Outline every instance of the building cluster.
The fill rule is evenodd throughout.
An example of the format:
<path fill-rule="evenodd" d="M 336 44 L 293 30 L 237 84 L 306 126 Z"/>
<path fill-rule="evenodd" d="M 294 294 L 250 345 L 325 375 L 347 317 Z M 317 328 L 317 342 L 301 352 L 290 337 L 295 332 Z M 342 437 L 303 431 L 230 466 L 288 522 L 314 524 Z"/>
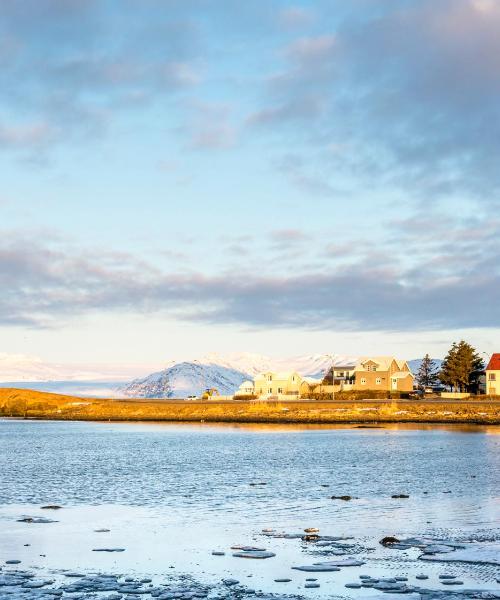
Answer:
<path fill-rule="evenodd" d="M 234 396 L 255 396 L 260 398 L 301 397 L 307 397 L 313 394 L 333 394 L 337 392 L 354 390 L 408 392 L 413 390 L 414 377 L 406 361 L 390 356 L 372 356 L 360 358 L 355 362 L 347 364 L 334 364 L 323 378 L 304 377 L 295 371 L 285 372 L 275 372 L 269 371 L 257 375 L 253 381 L 244 381 Z"/>

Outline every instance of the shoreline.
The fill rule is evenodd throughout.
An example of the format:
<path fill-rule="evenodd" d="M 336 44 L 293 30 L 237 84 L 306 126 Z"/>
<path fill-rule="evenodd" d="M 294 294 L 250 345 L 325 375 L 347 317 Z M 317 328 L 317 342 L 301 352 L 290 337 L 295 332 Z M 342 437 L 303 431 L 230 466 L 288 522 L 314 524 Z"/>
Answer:
<path fill-rule="evenodd" d="M 382 400 L 378 399 L 331 401 L 302 400 L 277 402 L 239 401 L 196 401 L 130 399 L 122 400 L 86 398 L 15 388 L 1 388 L 0 393 L 0 417 L 10 417 L 31 420 L 39 420 L 113 422 L 191 422 L 257 424 L 345 424 L 374 426 L 378 424 L 445 424 L 500 425 L 500 401 L 479 399 L 463 400 Z"/>

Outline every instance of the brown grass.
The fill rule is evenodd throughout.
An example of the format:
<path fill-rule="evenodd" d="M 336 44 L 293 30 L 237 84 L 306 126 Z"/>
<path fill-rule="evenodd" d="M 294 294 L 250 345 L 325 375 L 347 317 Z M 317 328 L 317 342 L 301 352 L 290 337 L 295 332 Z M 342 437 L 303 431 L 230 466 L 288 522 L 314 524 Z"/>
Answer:
<path fill-rule="evenodd" d="M 81 398 L 21 389 L 0 388 L 0 416 L 40 419 L 107 421 L 190 421 L 260 423 L 360 423 L 393 422 L 500 424 L 500 398 L 494 399 L 483 398 L 465 401 L 413 400 L 340 400 L 335 402 L 315 401 L 260 402 L 256 401 L 221 401 L 213 400 L 193 402 L 169 400 L 116 400 Z"/>

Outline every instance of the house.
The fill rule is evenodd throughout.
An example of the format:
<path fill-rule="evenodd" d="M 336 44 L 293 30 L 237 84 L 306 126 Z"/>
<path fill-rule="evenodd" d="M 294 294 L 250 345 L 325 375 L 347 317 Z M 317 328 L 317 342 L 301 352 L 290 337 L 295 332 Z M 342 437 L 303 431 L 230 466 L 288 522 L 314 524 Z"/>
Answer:
<path fill-rule="evenodd" d="M 302 382 L 300 388 L 300 397 L 306 398 L 320 386 L 323 380 L 310 377 L 303 377 Z"/>
<path fill-rule="evenodd" d="M 391 356 L 376 356 L 372 357 L 364 357 L 359 360 L 356 366 L 354 374 L 355 376 L 353 389 L 358 390 L 378 390 L 408 392 L 413 391 L 413 383 L 414 377 L 406 361 L 397 359 Z"/>
<path fill-rule="evenodd" d="M 254 380 L 254 392 L 257 396 L 267 398 L 271 396 L 293 396 L 298 397 L 300 394 L 301 386 L 303 379 L 297 371 L 283 372 L 269 372 L 260 373 Z"/>
<path fill-rule="evenodd" d="M 494 353 L 491 357 L 489 362 L 486 368 L 486 394 L 494 396 L 495 395 L 500 395 L 500 353 Z"/>
<path fill-rule="evenodd" d="M 239 396 L 252 396 L 256 393 L 255 392 L 254 382 L 248 380 L 243 382 L 235 393 L 234 396 L 238 397 Z"/>

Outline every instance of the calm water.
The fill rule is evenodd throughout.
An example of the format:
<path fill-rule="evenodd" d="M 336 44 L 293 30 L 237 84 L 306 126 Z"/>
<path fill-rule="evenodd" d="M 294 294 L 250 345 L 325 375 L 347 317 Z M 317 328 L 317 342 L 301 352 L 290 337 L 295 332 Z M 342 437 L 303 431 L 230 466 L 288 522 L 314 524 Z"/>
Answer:
<path fill-rule="evenodd" d="M 500 540 L 500 428 L 393 427 L 380 429 L 301 427 L 270 427 L 150 424 L 112 424 L 0 421 L 0 560 L 19 557 L 26 564 L 46 568 L 126 569 L 144 573 L 158 573 L 173 566 L 178 570 L 215 578 L 223 576 L 253 577 L 253 584 L 275 592 L 274 578 L 293 576 L 294 581 L 287 591 L 300 591 L 306 574 L 291 571 L 289 566 L 322 560 L 317 551 L 297 540 L 263 539 L 259 532 L 267 527 L 297 533 L 310 526 L 319 527 L 322 534 L 354 536 L 353 553 L 370 557 L 370 565 L 360 568 L 363 573 L 383 569 L 393 572 L 427 572 L 433 579 L 444 566 L 416 561 L 416 555 L 382 549 L 377 540 L 386 535 L 443 535 L 457 539 Z M 237 543 L 262 545 L 276 552 L 277 557 L 263 562 L 232 558 L 230 546 Z M 471 583 L 491 588 L 496 569 L 461 565 L 460 575 Z M 15 520 L 24 515 L 49 517 L 59 522 L 48 524 L 21 524 Z M 90 551 L 102 545 L 126 547 L 125 553 L 102 555 Z M 354 570 L 345 576 L 340 574 L 320 574 L 324 581 L 353 580 Z M 329 496 L 347 494 L 359 498 L 350 502 L 331 500 Z M 40 511 L 41 504 L 64 504 L 64 510 Z M 409 500 L 393 500 L 391 494 L 409 493 Z M 211 557 L 211 550 L 226 550 L 226 557 Z M 112 531 L 98 534 L 93 530 L 104 527 Z"/>

